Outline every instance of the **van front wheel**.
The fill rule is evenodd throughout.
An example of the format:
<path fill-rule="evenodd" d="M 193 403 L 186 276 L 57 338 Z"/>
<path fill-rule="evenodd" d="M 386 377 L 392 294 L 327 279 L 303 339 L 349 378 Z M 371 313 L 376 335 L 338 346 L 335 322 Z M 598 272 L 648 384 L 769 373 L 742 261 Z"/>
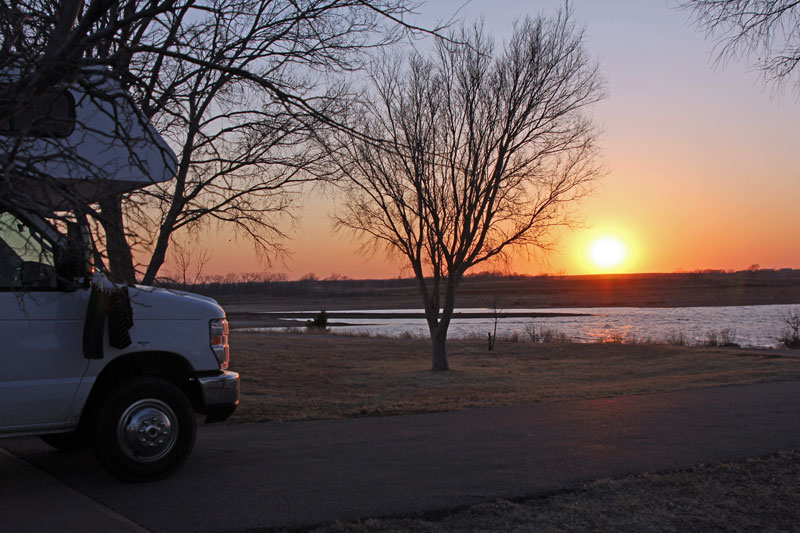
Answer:
<path fill-rule="evenodd" d="M 94 452 L 100 462 L 112 473 L 124 480 L 134 482 L 151 481 L 164 478 L 179 468 L 187 459 L 194 445 L 196 430 L 196 425 L 192 406 L 182 391 L 170 382 L 158 378 L 142 377 L 129 381 L 111 392 L 104 400 L 99 412 L 95 429 Z"/>

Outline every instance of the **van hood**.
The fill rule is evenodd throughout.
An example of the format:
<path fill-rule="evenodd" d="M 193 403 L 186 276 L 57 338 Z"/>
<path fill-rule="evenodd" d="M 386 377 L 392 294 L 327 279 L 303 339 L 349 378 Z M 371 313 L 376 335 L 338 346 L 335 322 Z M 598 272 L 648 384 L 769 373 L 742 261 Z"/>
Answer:
<path fill-rule="evenodd" d="M 129 293 L 134 319 L 159 320 L 185 320 L 189 319 L 208 320 L 225 317 L 225 313 L 222 307 L 212 298 L 187 292 L 138 285 L 129 288 Z"/>

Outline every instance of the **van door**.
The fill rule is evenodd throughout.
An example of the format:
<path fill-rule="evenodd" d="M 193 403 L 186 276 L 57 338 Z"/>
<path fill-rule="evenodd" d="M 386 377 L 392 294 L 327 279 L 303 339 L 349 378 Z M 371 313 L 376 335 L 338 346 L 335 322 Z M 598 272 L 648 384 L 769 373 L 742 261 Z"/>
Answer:
<path fill-rule="evenodd" d="M 0 349 L 0 431 L 32 431 L 65 426 L 77 389 L 89 363 L 82 354 L 82 334 L 90 290 L 83 288 L 71 291 L 59 290 L 54 263 L 53 244 L 37 231 L 10 212 L 0 210 L 0 338 L 2 342 Z"/>

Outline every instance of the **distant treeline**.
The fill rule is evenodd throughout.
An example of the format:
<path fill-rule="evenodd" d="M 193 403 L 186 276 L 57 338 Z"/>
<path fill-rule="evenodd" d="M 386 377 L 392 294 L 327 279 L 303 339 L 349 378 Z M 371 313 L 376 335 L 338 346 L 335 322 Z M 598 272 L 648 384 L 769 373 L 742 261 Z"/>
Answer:
<path fill-rule="evenodd" d="M 224 275 L 205 276 L 193 283 L 182 282 L 167 278 L 159 278 L 158 286 L 178 290 L 190 290 L 201 294 L 256 293 L 265 294 L 286 295 L 313 292 L 323 289 L 322 292 L 336 291 L 340 292 L 359 291 L 370 288 L 380 289 L 395 288 L 416 288 L 416 278 L 364 279 L 352 279 L 346 276 L 335 274 L 327 278 L 319 278 L 314 274 L 306 274 L 298 280 L 289 280 L 284 273 L 231 273 Z M 558 274 L 525 275 L 496 271 L 484 271 L 465 275 L 465 280 L 501 280 L 506 281 L 562 278 L 565 276 Z"/>
<path fill-rule="evenodd" d="M 371 296 L 378 297 L 394 294 L 416 292 L 418 283 L 412 278 L 354 280 L 343 276 L 334 276 L 324 279 L 319 279 L 311 273 L 298 280 L 287 280 L 284 274 L 244 274 L 207 277 L 197 283 L 182 283 L 166 279 L 159 279 L 159 286 L 172 289 L 189 291 L 213 297 L 225 295 L 243 295 L 285 297 L 332 297 Z M 674 273 L 615 274 L 570 276 L 560 275 L 526 275 L 497 272 L 483 272 L 467 275 L 462 283 L 462 289 L 477 288 L 487 285 L 532 285 L 606 280 L 635 280 L 639 282 L 650 280 L 662 283 L 712 284 L 769 284 L 773 282 L 785 283 L 793 280 L 800 284 L 800 269 L 751 269 L 736 271 L 708 270 Z"/>
<path fill-rule="evenodd" d="M 311 276 L 306 276 L 299 280 L 287 280 L 284 275 L 270 275 L 258 276 L 246 274 L 242 275 L 227 275 L 218 279 L 205 279 L 198 283 L 190 284 L 161 279 L 158 285 L 166 288 L 189 291 L 213 297 L 224 295 L 255 295 L 281 297 L 304 296 L 345 296 L 375 292 L 379 293 L 387 289 L 398 289 L 407 290 L 416 288 L 416 281 L 412 278 L 401 278 L 381 280 L 355 280 L 343 277 L 321 279 Z"/>

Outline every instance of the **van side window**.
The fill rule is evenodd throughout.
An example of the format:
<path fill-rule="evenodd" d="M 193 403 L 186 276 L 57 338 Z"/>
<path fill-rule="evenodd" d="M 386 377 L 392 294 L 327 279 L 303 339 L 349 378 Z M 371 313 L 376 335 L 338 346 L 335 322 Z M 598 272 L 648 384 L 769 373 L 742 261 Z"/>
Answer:
<path fill-rule="evenodd" d="M 37 232 L 9 212 L 0 212 L 0 290 L 27 288 L 34 289 L 51 289 L 57 287 L 54 263 L 54 257 L 52 245 Z"/>
<path fill-rule="evenodd" d="M 74 131 L 76 119 L 76 106 L 74 98 L 68 90 L 53 94 L 46 94 L 39 97 L 29 106 L 15 113 L 10 120 L 0 123 L 0 135 L 20 135 L 51 138 L 66 138 Z"/>

